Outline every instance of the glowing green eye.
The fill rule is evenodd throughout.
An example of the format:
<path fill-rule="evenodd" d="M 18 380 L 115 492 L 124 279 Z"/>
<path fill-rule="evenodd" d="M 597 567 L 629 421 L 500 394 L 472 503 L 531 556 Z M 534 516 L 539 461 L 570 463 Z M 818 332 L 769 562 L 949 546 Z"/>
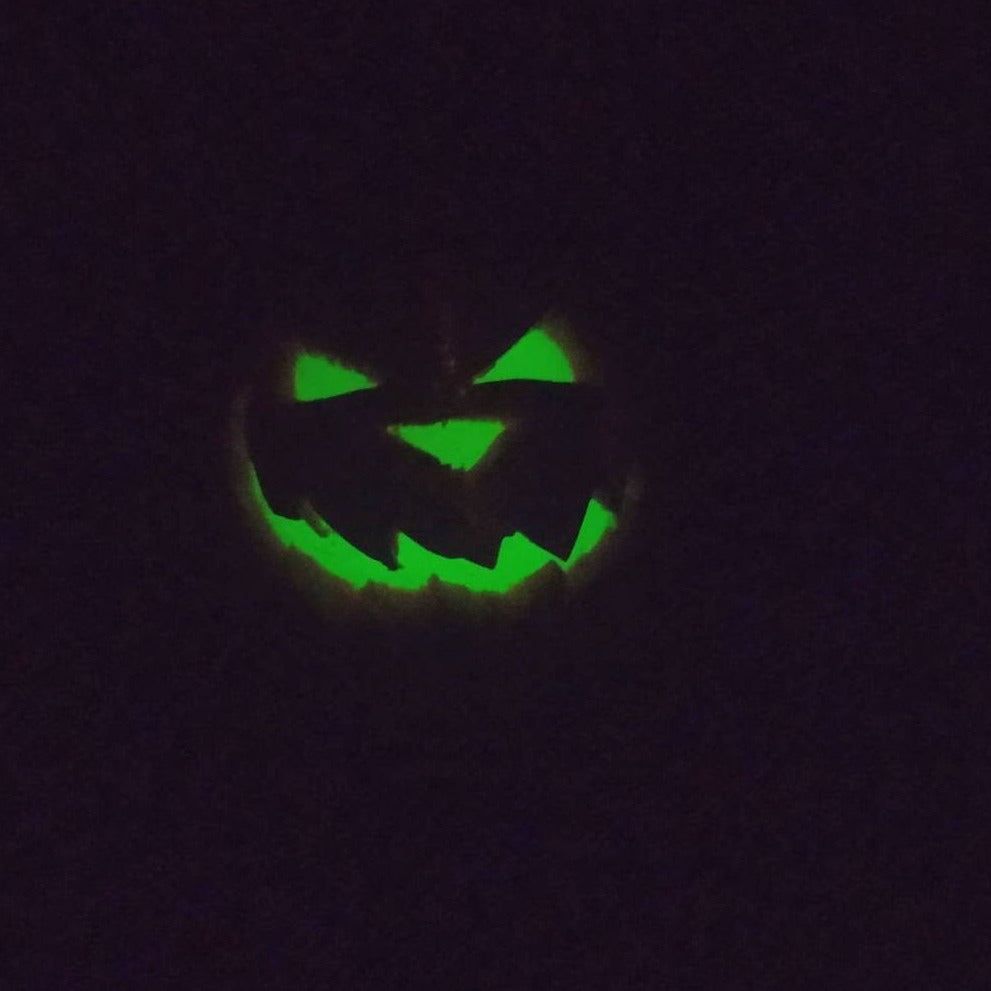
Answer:
<path fill-rule="evenodd" d="M 511 347 L 487 370 L 472 381 L 476 384 L 500 381 L 524 379 L 554 382 L 572 383 L 576 380 L 573 366 L 564 349 L 542 328 L 537 327 L 530 330 Z"/>
<path fill-rule="evenodd" d="M 300 353 L 296 358 L 293 372 L 294 398 L 302 402 L 332 398 L 353 392 L 376 387 L 378 383 L 362 373 L 325 356 L 311 353 Z"/>

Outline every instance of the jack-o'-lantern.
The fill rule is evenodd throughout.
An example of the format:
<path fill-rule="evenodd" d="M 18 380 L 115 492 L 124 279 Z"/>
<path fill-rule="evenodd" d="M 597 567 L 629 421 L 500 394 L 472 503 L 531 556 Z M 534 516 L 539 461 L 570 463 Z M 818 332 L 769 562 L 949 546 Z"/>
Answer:
<path fill-rule="evenodd" d="M 481 346 L 462 346 L 458 359 L 439 353 L 435 369 L 421 364 L 405 373 L 395 362 L 384 374 L 366 358 L 343 353 L 345 345 L 293 340 L 283 345 L 272 367 L 245 391 L 237 419 L 238 480 L 249 512 L 271 546 L 325 595 L 356 601 L 431 598 L 520 600 L 549 581 L 562 588 L 592 573 L 592 565 L 621 529 L 632 480 L 625 438 L 620 437 L 606 387 L 593 360 L 564 320 L 551 318 L 488 339 Z"/>

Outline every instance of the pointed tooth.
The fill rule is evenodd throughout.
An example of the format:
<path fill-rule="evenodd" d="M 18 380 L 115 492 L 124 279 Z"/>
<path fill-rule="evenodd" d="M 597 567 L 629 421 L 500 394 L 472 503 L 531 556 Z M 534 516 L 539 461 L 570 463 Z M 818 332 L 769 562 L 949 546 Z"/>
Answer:
<path fill-rule="evenodd" d="M 246 438 L 250 462 L 258 481 L 264 499 L 272 511 L 281 516 L 294 519 L 299 518 L 299 502 L 300 492 L 296 482 L 293 452 L 279 446 L 274 438 L 262 432 L 258 434 L 249 434 Z"/>
<path fill-rule="evenodd" d="M 454 531 L 451 527 L 443 525 L 435 519 L 429 520 L 422 517 L 417 520 L 408 522 L 402 528 L 405 533 L 418 544 L 428 550 L 443 557 L 456 558 L 464 556 L 463 540 Z"/>
<path fill-rule="evenodd" d="M 519 514 L 517 518 L 520 522 L 519 528 L 525 536 L 562 560 L 568 558 L 573 547 L 586 512 L 588 500 L 571 497 L 566 501 L 556 504 L 550 501 L 540 505 L 531 505 L 530 509 Z"/>
<path fill-rule="evenodd" d="M 371 535 L 364 533 L 358 535 L 354 533 L 344 537 L 359 550 L 363 553 L 381 563 L 390 570 L 398 569 L 397 554 L 397 543 L 396 534 L 381 534 Z"/>
<path fill-rule="evenodd" d="M 491 532 L 484 534 L 478 534 L 469 540 L 461 556 L 481 566 L 491 569 L 496 565 L 501 547 L 503 536 Z"/>
<path fill-rule="evenodd" d="M 252 464 L 264 499 L 270 510 L 277 515 L 289 519 L 300 519 L 299 498 L 293 486 L 274 481 L 279 473 L 263 467 L 254 461 Z"/>
<path fill-rule="evenodd" d="M 364 554 L 378 561 L 391 570 L 395 570 L 398 566 L 396 557 L 397 551 L 396 532 L 377 523 L 347 521 L 334 520 L 328 524 L 333 530 Z"/>

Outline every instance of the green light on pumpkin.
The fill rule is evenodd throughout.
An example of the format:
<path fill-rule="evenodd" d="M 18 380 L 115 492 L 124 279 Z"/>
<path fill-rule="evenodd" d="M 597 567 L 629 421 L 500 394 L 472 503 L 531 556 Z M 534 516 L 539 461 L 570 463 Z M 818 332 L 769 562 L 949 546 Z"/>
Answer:
<path fill-rule="evenodd" d="M 495 567 L 487 568 L 462 558 L 448 558 L 430 551 L 402 532 L 397 535 L 397 567 L 394 571 L 363 553 L 327 525 L 325 536 L 320 536 L 305 521 L 288 519 L 273 513 L 264 498 L 253 467 L 249 482 L 251 494 L 263 517 L 282 545 L 306 555 L 327 571 L 357 590 L 371 583 L 395 589 L 414 592 L 425 588 L 432 579 L 476 592 L 505 594 L 552 562 L 566 572 L 598 546 L 606 534 L 616 526 L 616 516 L 595 499 L 590 500 L 576 540 L 567 559 L 558 558 L 518 532 L 503 539 Z"/>
<path fill-rule="evenodd" d="M 366 375 L 322 355 L 301 352 L 296 359 L 294 369 L 294 398 L 298 401 L 313 401 L 332 398 L 357 391 L 376 387 L 377 383 Z"/>
<path fill-rule="evenodd" d="M 394 425 L 387 428 L 389 432 L 414 447 L 427 453 L 446 466 L 462 470 L 472 469 L 506 428 L 501 422 L 490 420 L 454 419 L 426 425 Z"/>
<path fill-rule="evenodd" d="M 511 347 L 486 371 L 472 380 L 476 384 L 517 379 L 527 379 L 553 382 L 572 383 L 576 381 L 574 368 L 563 348 L 544 330 L 538 327 L 530 330 Z"/>

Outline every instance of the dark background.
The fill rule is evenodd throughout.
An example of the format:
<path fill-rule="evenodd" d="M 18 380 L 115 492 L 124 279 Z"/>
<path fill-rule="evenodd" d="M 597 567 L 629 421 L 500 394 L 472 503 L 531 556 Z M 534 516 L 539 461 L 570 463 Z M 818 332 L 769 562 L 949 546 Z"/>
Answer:
<path fill-rule="evenodd" d="M 979 495 L 986 473 L 987 405 L 963 398 L 978 379 L 977 340 L 963 333 L 979 307 L 967 169 L 979 131 L 973 31 L 926 15 L 865 24 L 734 6 L 504 15 L 498 24 L 439 6 L 396 16 L 364 6 L 316 17 L 255 11 L 249 23 L 143 4 L 6 27 L 25 70 L 12 88 L 11 181 L 6 184 L 17 288 L 28 303 L 11 339 L 19 411 L 8 434 L 26 497 L 10 526 L 12 593 L 2 699 L 9 824 L 3 832 L 6 979 L 12 987 L 537 987 L 984 987 L 989 961 L 976 953 L 985 773 L 976 605 L 987 540 Z M 578 599 L 495 625 L 453 618 L 382 629 L 328 623 L 267 566 L 236 517 L 224 463 L 229 405 L 255 347 L 298 292 L 331 279 L 346 252 L 411 258 L 437 244 L 496 267 L 524 295 L 547 271 L 620 361 L 646 492 L 622 559 Z"/>

